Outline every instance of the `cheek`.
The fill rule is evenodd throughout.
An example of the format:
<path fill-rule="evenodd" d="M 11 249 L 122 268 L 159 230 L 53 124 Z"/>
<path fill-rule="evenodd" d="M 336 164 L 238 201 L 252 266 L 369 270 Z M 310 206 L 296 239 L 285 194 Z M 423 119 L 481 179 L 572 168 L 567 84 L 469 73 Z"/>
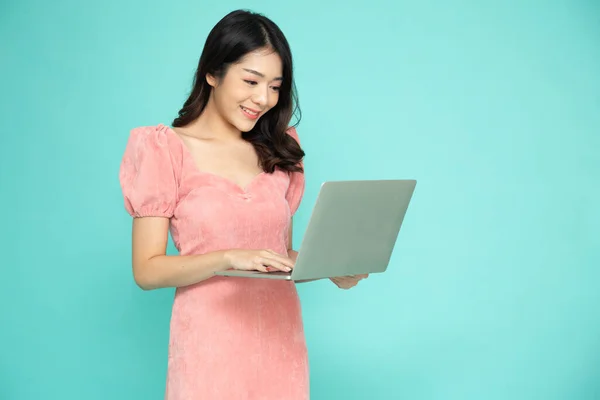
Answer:
<path fill-rule="evenodd" d="M 239 84 L 233 84 L 229 86 L 229 91 L 228 89 L 231 98 L 235 98 L 239 99 L 245 96 L 247 96 L 250 91 L 250 89 L 247 84 L 241 84 L 237 83 Z"/>
<path fill-rule="evenodd" d="M 269 108 L 273 108 L 278 102 L 279 98 L 279 94 L 277 93 L 273 93 L 269 98 L 269 105 L 268 103 Z"/>
<path fill-rule="evenodd" d="M 221 105 L 226 108 L 232 108 L 232 106 L 238 106 L 244 99 L 248 97 L 247 89 L 240 85 L 235 85 L 230 84 L 221 86 L 218 98 Z"/>
<path fill-rule="evenodd" d="M 214 89 L 214 93 L 213 91 L 215 102 L 218 108 L 221 110 L 227 105 L 228 101 L 228 92 L 222 87 L 221 87 Z"/>

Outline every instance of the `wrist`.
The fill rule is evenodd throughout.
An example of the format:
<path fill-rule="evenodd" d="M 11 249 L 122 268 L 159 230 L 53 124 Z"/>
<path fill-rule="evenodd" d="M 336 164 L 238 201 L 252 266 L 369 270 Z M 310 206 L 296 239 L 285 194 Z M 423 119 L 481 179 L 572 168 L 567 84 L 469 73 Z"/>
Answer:
<path fill-rule="evenodd" d="M 233 260 L 232 262 L 233 256 L 233 251 L 231 250 L 224 250 L 219 253 L 220 257 L 220 262 L 218 263 L 219 267 L 219 271 L 222 271 L 233 268 Z"/>

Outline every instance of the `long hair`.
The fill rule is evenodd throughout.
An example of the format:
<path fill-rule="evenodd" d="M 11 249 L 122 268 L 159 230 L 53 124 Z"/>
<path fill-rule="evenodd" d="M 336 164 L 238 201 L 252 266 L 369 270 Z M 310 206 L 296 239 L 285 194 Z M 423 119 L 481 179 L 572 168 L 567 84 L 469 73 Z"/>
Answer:
<path fill-rule="evenodd" d="M 208 73 L 222 80 L 230 65 L 237 62 L 247 54 L 258 49 L 269 48 L 276 52 L 281 59 L 283 68 L 283 79 L 279 91 L 278 103 L 260 118 L 252 130 L 242 133 L 242 137 L 253 145 L 257 153 L 262 169 L 266 172 L 273 172 L 277 166 L 284 171 L 303 171 L 300 162 L 305 154 L 296 140 L 286 133 L 293 115 L 297 113 L 297 126 L 301 116 L 293 75 L 292 55 L 288 42 L 280 28 L 268 18 L 260 14 L 243 10 L 237 10 L 228 14 L 215 25 L 207 37 L 194 78 L 192 91 L 172 124 L 175 128 L 185 126 L 200 116 L 207 105 L 212 88 L 205 79 Z"/>

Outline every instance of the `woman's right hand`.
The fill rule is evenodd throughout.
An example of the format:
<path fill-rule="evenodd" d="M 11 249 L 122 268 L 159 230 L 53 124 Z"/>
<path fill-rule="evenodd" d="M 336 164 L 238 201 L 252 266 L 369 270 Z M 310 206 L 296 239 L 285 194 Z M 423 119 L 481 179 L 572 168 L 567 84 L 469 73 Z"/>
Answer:
<path fill-rule="evenodd" d="M 226 252 L 226 259 L 231 268 L 238 270 L 255 270 L 263 272 L 279 271 L 288 272 L 294 267 L 294 262 L 288 257 L 270 250 L 250 250 L 234 249 Z"/>

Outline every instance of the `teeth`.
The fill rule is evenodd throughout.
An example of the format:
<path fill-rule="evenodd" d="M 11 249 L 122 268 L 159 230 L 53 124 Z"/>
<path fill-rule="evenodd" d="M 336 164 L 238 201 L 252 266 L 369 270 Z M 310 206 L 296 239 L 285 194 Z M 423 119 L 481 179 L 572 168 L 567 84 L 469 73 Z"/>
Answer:
<path fill-rule="evenodd" d="M 249 110 L 246 108 L 242 106 L 242 109 L 249 114 L 253 115 L 257 115 L 258 113 L 256 112 L 252 112 L 254 111 Z"/>

